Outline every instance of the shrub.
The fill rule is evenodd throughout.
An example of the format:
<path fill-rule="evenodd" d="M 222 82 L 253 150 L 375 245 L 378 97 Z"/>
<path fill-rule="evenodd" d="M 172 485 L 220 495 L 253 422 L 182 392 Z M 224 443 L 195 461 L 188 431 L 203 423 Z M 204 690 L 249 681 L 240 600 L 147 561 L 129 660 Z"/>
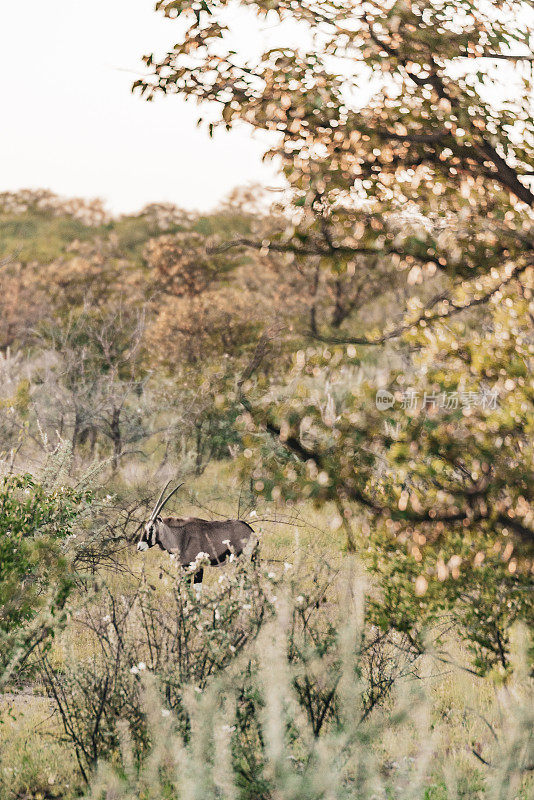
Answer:
<path fill-rule="evenodd" d="M 51 488 L 44 482 L 39 482 L 29 474 L 4 476 L 0 481 L 0 680 L 5 682 L 16 662 L 20 665 L 37 645 L 48 637 L 60 619 L 62 610 L 73 584 L 73 572 L 65 543 L 90 498 L 86 490 L 77 490 L 64 486 Z"/>
<path fill-rule="evenodd" d="M 61 664 L 44 652 L 41 657 L 41 671 L 50 696 L 54 697 L 66 735 L 74 746 L 83 776 L 87 779 L 101 757 L 112 757 L 119 747 L 118 721 L 127 717 L 136 764 L 146 757 L 151 737 L 141 699 L 144 672 L 155 673 L 167 707 L 172 712 L 183 739 L 188 742 L 193 724 L 186 695 L 189 691 L 201 695 L 225 675 L 231 683 L 235 726 L 239 733 L 232 747 L 235 766 L 243 794 L 252 798 L 262 795 L 264 750 L 261 722 L 265 705 L 258 688 L 260 667 L 253 643 L 281 604 L 285 607 L 288 642 L 287 657 L 292 669 L 292 692 L 311 736 L 317 739 L 343 723 L 344 650 L 348 649 L 354 663 L 351 678 L 358 687 L 358 719 L 361 724 L 388 696 L 397 679 L 414 672 L 414 656 L 400 635 L 388 636 L 371 627 L 351 640 L 338 636 L 345 609 L 329 602 L 344 591 L 328 564 L 319 564 L 313 576 L 274 574 L 247 564 L 232 564 L 198 601 L 186 576 L 176 582 L 176 575 L 167 575 L 172 585 L 166 593 L 156 592 L 144 581 L 130 596 L 120 596 L 105 586 L 97 602 L 82 609 L 74 619 L 78 630 L 88 632 L 90 657 L 81 657 L 75 652 L 81 637 L 72 637 Z M 354 621 L 354 630 L 359 631 L 359 620 Z"/>
<path fill-rule="evenodd" d="M 253 792 L 244 791 L 238 755 L 244 733 L 237 721 L 234 704 L 240 690 L 235 671 L 225 671 L 201 693 L 185 688 L 183 696 L 191 726 L 186 737 L 174 713 L 160 702 L 152 675 L 143 678 L 143 705 L 148 721 L 151 748 L 138 763 L 135 758 L 129 726 L 125 719 L 120 726 L 122 758 L 119 768 L 102 762 L 90 786 L 90 800 L 161 797 L 195 800 L 233 800 L 244 797 L 284 800 L 385 800 L 389 798 L 430 800 L 485 796 L 505 800 L 526 798 L 532 785 L 528 776 L 533 756 L 531 688 L 523 675 L 517 674 L 511 687 L 500 690 L 496 702 L 508 721 L 491 747 L 486 773 L 459 770 L 459 754 L 448 752 L 440 728 L 431 724 L 429 702 L 420 682 L 403 682 L 390 707 L 368 717 L 362 714 L 361 683 L 358 678 L 364 630 L 356 625 L 359 610 L 353 608 L 338 638 L 341 663 L 339 722 L 316 739 L 310 721 L 303 712 L 294 687 L 295 670 L 290 658 L 291 610 L 284 604 L 280 613 L 263 627 L 254 649 L 258 668 L 252 681 L 261 709 L 258 718 L 261 743 L 257 756 L 262 776 Z M 385 732 L 403 739 L 405 756 L 392 763 L 383 757 L 382 737 Z M 330 672 L 329 658 L 325 656 L 316 667 L 323 677 Z"/>

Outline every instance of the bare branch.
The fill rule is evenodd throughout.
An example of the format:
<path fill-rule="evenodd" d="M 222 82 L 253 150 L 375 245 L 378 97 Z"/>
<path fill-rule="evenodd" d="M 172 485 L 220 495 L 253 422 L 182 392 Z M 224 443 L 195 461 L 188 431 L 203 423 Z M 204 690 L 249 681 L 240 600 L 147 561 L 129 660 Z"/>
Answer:
<path fill-rule="evenodd" d="M 488 302 L 495 294 L 514 279 L 532 264 L 517 266 L 507 277 L 478 298 L 474 298 L 465 304 L 460 304 L 448 299 L 446 310 L 428 316 L 429 307 L 415 320 L 405 323 L 374 339 L 366 337 L 334 337 L 320 334 L 309 331 L 307 335 L 311 338 L 330 344 L 350 344 L 368 346 L 382 345 L 387 341 L 397 338 L 413 327 L 418 327 L 423 322 L 428 323 L 447 318 Z M 430 307 L 447 299 L 441 295 L 431 303 Z"/>

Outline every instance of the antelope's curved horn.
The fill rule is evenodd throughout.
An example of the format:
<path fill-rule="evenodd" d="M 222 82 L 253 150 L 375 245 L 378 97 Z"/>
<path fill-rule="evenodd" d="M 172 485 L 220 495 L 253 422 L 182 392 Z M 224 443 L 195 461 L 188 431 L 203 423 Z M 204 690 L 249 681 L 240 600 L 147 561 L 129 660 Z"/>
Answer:
<path fill-rule="evenodd" d="M 185 484 L 181 483 L 175 487 L 167 497 L 161 504 L 158 509 L 157 512 L 159 514 L 163 508 L 170 499 L 178 490 L 183 485 Z"/>
<path fill-rule="evenodd" d="M 160 508 L 160 504 L 166 490 L 171 482 L 170 479 L 164 486 L 151 514 L 150 520 L 156 519 L 155 518 L 159 512 Z"/>

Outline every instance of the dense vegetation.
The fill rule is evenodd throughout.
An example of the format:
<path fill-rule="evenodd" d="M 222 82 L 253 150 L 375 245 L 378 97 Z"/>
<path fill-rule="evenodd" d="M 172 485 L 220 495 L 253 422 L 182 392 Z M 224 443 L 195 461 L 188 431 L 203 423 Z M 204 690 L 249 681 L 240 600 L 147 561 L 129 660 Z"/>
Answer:
<path fill-rule="evenodd" d="M 247 60 L 233 50 L 231 28 L 240 3 L 159 0 L 158 10 L 182 21 L 178 42 L 165 57 L 146 56 L 147 77 L 133 87 L 149 100 L 158 91 L 218 103 L 222 127 L 238 123 L 273 132 L 273 147 L 288 184 L 276 197 L 253 186 L 235 191 L 221 207 L 204 216 L 157 203 L 131 215 L 112 218 L 98 202 L 61 199 L 44 190 L 0 194 L 0 600 L 0 663 L 6 708 L 0 733 L 0 798 L 78 796 L 86 783 L 95 797 L 276 798 L 527 797 L 533 765 L 531 697 L 534 522 L 534 258 L 532 172 L 534 144 L 531 86 L 533 21 L 524 1 L 453 0 L 247 3 L 251 21 L 280 25 L 280 45 Z M 198 516 L 246 516 L 262 537 L 260 565 L 232 563 L 209 579 L 204 598 L 197 599 L 186 576 L 160 554 L 136 556 L 132 544 L 162 482 L 177 478 L 187 482 L 173 507 Z"/>

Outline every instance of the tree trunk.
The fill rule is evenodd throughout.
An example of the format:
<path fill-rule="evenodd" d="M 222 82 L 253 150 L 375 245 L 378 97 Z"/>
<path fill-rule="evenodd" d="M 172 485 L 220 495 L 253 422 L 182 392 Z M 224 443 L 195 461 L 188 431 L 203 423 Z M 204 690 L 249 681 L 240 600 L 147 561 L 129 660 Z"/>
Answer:
<path fill-rule="evenodd" d="M 90 441 L 89 448 L 89 454 L 91 459 L 95 458 L 94 457 L 97 435 L 97 429 L 94 425 L 90 427 L 89 443 Z"/>
<path fill-rule="evenodd" d="M 121 408 L 114 408 L 112 414 L 110 426 L 112 443 L 113 443 L 113 450 L 112 467 L 114 473 L 118 468 L 122 451 L 122 444 L 120 422 Z"/>
<path fill-rule="evenodd" d="M 72 434 L 71 443 L 71 447 L 73 455 L 77 444 L 80 431 L 81 421 L 81 415 L 78 408 L 75 413 L 74 426 Z"/>
<path fill-rule="evenodd" d="M 312 289 L 312 300 L 310 308 L 310 329 L 313 335 L 318 333 L 317 316 L 317 310 L 316 305 L 319 286 L 320 269 L 320 265 L 317 264 L 313 280 Z"/>
<path fill-rule="evenodd" d="M 196 475 L 200 475 L 202 472 L 202 423 L 196 425 L 196 450 L 195 471 Z"/>

